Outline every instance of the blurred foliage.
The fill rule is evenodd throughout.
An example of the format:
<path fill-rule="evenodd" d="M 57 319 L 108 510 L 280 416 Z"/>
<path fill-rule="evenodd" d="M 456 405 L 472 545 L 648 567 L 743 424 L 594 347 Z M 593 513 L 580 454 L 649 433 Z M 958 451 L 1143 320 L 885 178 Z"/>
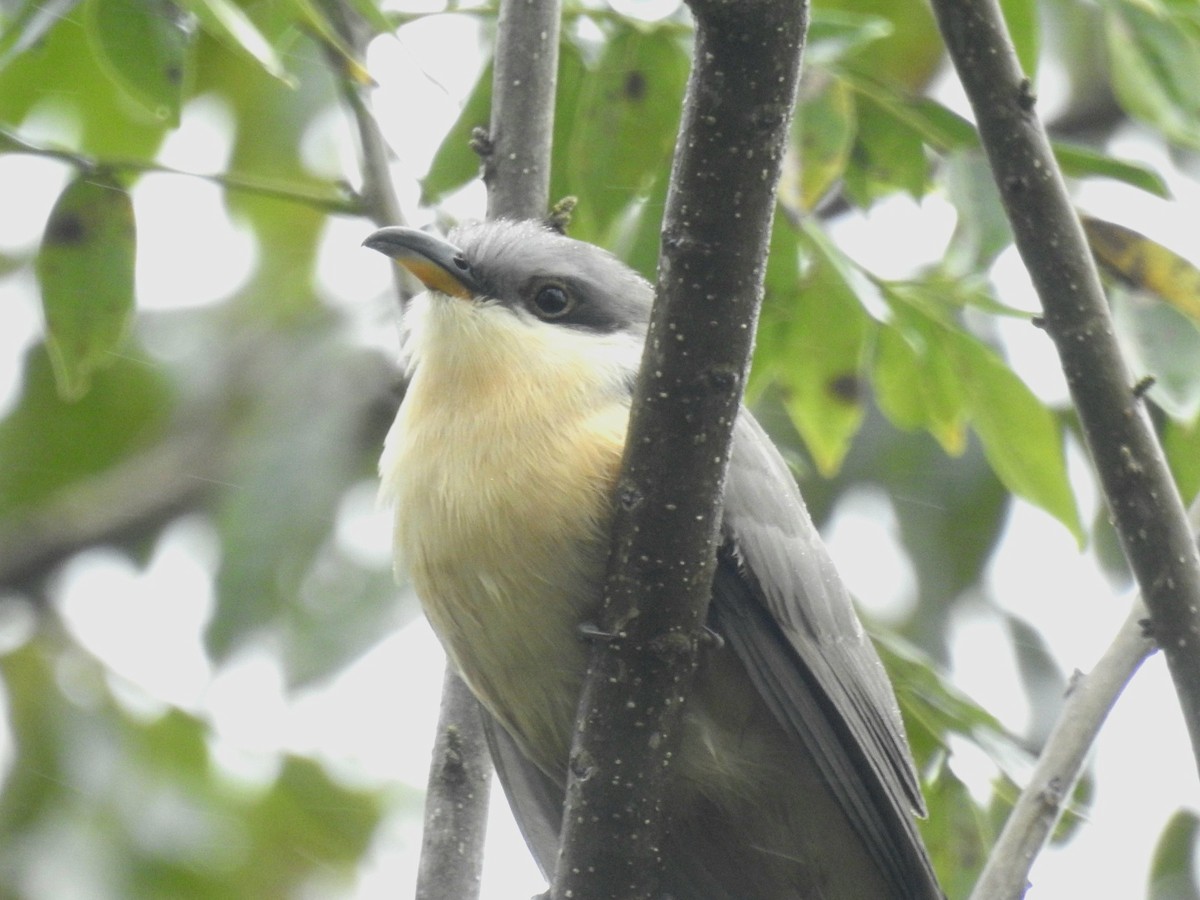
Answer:
<path fill-rule="evenodd" d="M 408 35 L 426 14 L 382 13 L 373 0 L 18 0 L 0 5 L 0 154 L 44 155 L 70 171 L 36 251 L 0 258 L 0 279 L 40 291 L 46 329 L 25 359 L 18 393 L 0 428 L 0 609 L 33 609 L 33 625 L 5 637 L 0 663 L 12 751 L 0 796 L 0 896 L 55 897 L 47 872 L 69 851 L 96 897 L 305 897 L 312 878 L 335 875 L 349 885 L 385 809 L 413 809 L 410 797 L 340 785 L 317 761 L 286 755 L 267 782 L 248 787 L 220 770 L 210 746 L 220 739 L 205 716 L 161 704 L 132 712 L 103 662 L 80 648 L 55 602 L 60 565 L 91 546 L 111 546 L 141 565 L 160 532 L 183 513 L 205 516 L 219 543 L 204 646 L 218 669 L 246 646 L 272 647 L 289 688 L 316 685 L 339 673 L 414 612 L 397 601 L 387 564 L 357 560 L 336 537 L 343 502 L 367 480 L 400 393 L 397 368 L 354 340 L 348 317 L 317 284 L 317 263 L 331 215 L 360 212 L 351 170 L 332 176 L 304 156 L 305 136 L 347 110 L 342 97 L 366 83 L 358 33 Z M 885 496 L 917 583 L 912 613 L 880 640 L 903 706 L 933 812 L 925 832 L 951 897 L 963 896 L 975 878 L 1063 684 L 1037 634 L 1010 622 L 1024 689 L 1037 712 L 1031 734 L 1016 737 L 942 678 L 953 612 L 987 596 L 983 578 L 1014 495 L 1044 508 L 1081 543 L 1111 540 L 1103 524 L 1082 522 L 1063 458 L 1071 414 L 1046 405 L 1013 373 L 996 338 L 996 318 L 1031 319 L 993 289 L 990 268 L 1012 243 L 972 125 L 931 92 L 946 62 L 932 18 L 923 0 L 816 0 L 795 127 L 788 150 L 749 399 L 795 466 L 815 517 L 826 520 L 842 496 L 867 489 Z M 651 278 L 690 49 L 686 14 L 639 23 L 593 2 L 569 4 L 560 55 L 551 196 L 579 198 L 571 234 L 610 247 Z M 1160 173 L 1110 154 L 1108 137 L 1131 120 L 1177 155 L 1199 147 L 1200 9 L 1192 0 L 1006 0 L 1001 4 L 1035 91 L 1048 54 L 1069 82 L 1055 151 L 1068 177 L 1113 179 L 1162 198 L 1168 191 Z M 198 97 L 216 101 L 228 116 L 229 155 L 217 176 L 229 215 L 254 238 L 258 258 L 244 284 L 198 310 L 139 312 L 133 275 L 137 241 L 128 191 L 160 166 L 160 150 Z M 1193 265 L 1114 222 L 1092 227 L 1097 253 L 1113 278 L 1115 319 L 1138 370 L 1158 380 L 1148 393 L 1185 498 L 1200 492 L 1200 346 Z M 937 194 L 951 202 L 958 217 L 943 259 L 902 279 L 879 276 L 839 247 L 837 225 L 894 198 Z M 420 184 L 422 205 L 437 209 L 479 174 L 470 133 L 488 125 L 492 68 L 486 63 Z M 1165 833 L 1153 871 L 1153 896 L 1196 896 L 1190 873 L 1196 820 L 1184 816 Z M 979 745 L 997 765 L 993 797 L 982 803 L 953 767 L 957 741 Z M 485 44 L 495 19 L 491 6 L 456 5 L 451 12 L 481 23 Z M 206 254 L 205 237 L 181 223 L 180 235 Z"/>

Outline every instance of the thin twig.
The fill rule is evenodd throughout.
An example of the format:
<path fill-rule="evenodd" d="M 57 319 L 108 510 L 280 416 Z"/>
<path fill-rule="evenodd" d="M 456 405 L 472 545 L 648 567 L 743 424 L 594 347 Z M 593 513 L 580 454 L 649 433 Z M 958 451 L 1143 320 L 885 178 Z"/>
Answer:
<path fill-rule="evenodd" d="M 357 216 L 363 213 L 362 202 L 354 196 L 335 196 L 281 185 L 233 173 L 205 173 L 191 172 L 164 165 L 154 161 L 123 158 L 100 158 L 64 148 L 38 145 L 29 142 L 8 130 L 0 128 L 0 152 L 24 154 L 63 161 L 84 172 L 102 170 L 118 173 L 145 174 L 165 174 L 201 180 L 232 191 L 239 191 L 282 201 L 301 204 L 332 214 Z"/>
<path fill-rule="evenodd" d="M 1146 608 L 1139 598 L 1108 649 L 1089 674 L 1074 679 L 1057 721 L 1038 758 L 1034 771 L 1010 814 L 971 894 L 971 900 L 1018 900 L 1025 895 L 1030 869 L 1045 845 L 1075 787 L 1087 755 L 1116 700 L 1144 660 L 1155 650 L 1155 643 L 1145 634 Z"/>
<path fill-rule="evenodd" d="M 1044 326 L 1056 346 L 1089 449 L 1125 551 L 1151 615 L 1154 634 L 1163 648 L 1188 728 L 1194 753 L 1200 766 L 1200 555 L 1189 531 L 1183 504 L 1119 350 L 1109 311 L 1090 252 L 1039 119 L 1031 83 L 1023 76 L 996 0 L 932 0 L 941 31 L 972 106 L 987 155 L 1021 256 L 1031 275 L 1045 313 Z"/>
<path fill-rule="evenodd" d="M 415 895 L 418 900 L 473 900 L 479 896 L 492 768 L 478 702 L 448 663 L 443 676 L 443 691 L 425 798 L 422 847 Z M 347 69 L 345 57 L 337 48 L 327 48 L 327 58 L 356 124 L 362 158 L 363 182 L 362 195 L 366 213 L 378 225 L 393 225 L 402 222 L 400 208 L 390 176 L 390 152 L 357 79 Z M 372 32 L 343 0 L 323 0 L 344 41 L 358 58 L 362 58 Z M 412 294 L 407 275 L 395 268 L 397 296 L 401 309 Z"/>
<path fill-rule="evenodd" d="M 1047 739 L 1028 782 L 1010 814 L 971 895 L 971 900 L 1017 900 L 1024 896 L 1033 862 L 1043 849 L 1078 781 L 1085 759 L 1111 709 L 1144 660 L 1157 648 L 1152 638 L 1145 633 L 1148 610 L 1139 595 L 1114 640 L 1089 674 L 1077 678 L 1072 684 L 1055 725 Z M 1188 514 L 1193 534 L 1200 533 L 1200 498 L 1190 508 Z"/>

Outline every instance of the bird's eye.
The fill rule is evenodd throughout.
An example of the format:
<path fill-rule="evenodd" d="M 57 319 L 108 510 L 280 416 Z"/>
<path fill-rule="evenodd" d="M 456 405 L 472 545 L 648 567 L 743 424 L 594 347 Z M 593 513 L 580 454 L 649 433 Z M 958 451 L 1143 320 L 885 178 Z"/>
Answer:
<path fill-rule="evenodd" d="M 553 319 L 561 317 L 570 311 L 573 306 L 572 298 L 562 286 L 555 284 L 548 284 L 539 288 L 534 296 L 533 301 L 536 313 L 543 319 Z"/>

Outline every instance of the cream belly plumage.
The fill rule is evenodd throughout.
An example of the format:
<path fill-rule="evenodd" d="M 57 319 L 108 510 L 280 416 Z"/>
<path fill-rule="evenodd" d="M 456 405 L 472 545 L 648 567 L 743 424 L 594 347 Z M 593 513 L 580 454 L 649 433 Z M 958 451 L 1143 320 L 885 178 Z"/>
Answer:
<path fill-rule="evenodd" d="M 502 309 L 473 310 L 457 300 L 425 296 L 410 310 L 414 373 L 381 462 L 384 495 L 396 506 L 396 559 L 412 581 L 431 622 L 467 682 L 492 713 L 532 749 L 542 767 L 562 767 L 587 651 L 578 629 L 598 601 L 606 550 L 611 485 L 615 479 L 628 418 L 628 398 L 618 377 L 574 392 L 575 403 L 549 403 L 541 384 L 579 382 L 579 361 L 566 351 L 547 352 L 525 333 L 529 328 Z M 615 355 L 638 351 L 615 341 L 606 351 Z"/>

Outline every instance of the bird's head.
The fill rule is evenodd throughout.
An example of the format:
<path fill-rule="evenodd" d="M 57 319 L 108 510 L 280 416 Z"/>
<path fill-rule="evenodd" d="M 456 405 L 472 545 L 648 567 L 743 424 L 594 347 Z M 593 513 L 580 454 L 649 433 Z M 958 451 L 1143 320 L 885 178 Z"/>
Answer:
<path fill-rule="evenodd" d="M 452 365 L 462 376 L 477 368 L 495 377 L 511 369 L 532 378 L 539 376 L 611 380 L 630 383 L 640 360 L 653 293 L 649 284 L 608 252 L 549 230 L 537 222 L 499 220 L 461 227 L 446 240 L 412 228 L 390 227 L 377 230 L 363 244 L 388 256 L 407 269 L 429 289 L 413 303 L 406 324 L 409 360 L 418 367 L 433 359 Z"/>

